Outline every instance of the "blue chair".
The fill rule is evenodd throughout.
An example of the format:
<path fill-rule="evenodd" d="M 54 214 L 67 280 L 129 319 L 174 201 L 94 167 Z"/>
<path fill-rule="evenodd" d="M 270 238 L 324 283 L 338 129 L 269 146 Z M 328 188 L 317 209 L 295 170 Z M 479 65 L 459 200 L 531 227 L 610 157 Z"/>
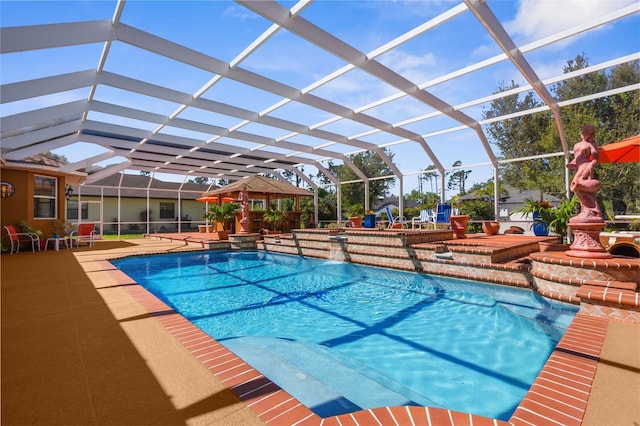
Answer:
<path fill-rule="evenodd" d="M 440 224 L 445 225 L 450 225 L 450 217 L 452 210 L 452 206 L 449 204 L 439 204 L 437 208 L 436 214 L 436 218 L 434 224 L 434 229 L 436 229 Z"/>
<path fill-rule="evenodd" d="M 412 229 L 418 228 L 422 228 L 422 225 L 428 225 L 435 222 L 435 217 L 434 213 L 432 209 L 424 209 L 420 211 L 420 216 L 412 218 Z"/>
<path fill-rule="evenodd" d="M 396 224 L 400 224 L 402 226 L 407 225 L 411 222 L 406 219 L 406 217 L 402 216 L 393 217 L 389 206 L 387 206 L 386 208 L 385 206 L 386 213 L 389 219 L 389 222 L 388 229 L 392 229 Z"/>

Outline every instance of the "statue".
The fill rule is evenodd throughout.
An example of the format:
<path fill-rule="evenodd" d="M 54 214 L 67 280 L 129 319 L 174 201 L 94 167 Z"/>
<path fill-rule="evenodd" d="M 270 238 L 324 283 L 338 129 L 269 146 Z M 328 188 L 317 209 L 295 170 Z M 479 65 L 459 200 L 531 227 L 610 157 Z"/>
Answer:
<path fill-rule="evenodd" d="M 567 168 L 576 172 L 574 177 L 570 185 L 570 189 L 575 193 L 580 202 L 580 214 L 570 219 L 569 222 L 583 223 L 594 222 L 603 222 L 603 217 L 598 205 L 595 193 L 599 190 L 601 185 L 594 175 L 595 167 L 598 162 L 598 148 L 595 141 L 595 126 L 591 125 L 584 125 L 581 131 L 582 139 L 573 146 L 574 159 L 567 164 Z"/>
<path fill-rule="evenodd" d="M 248 209 L 248 199 L 247 186 L 244 184 L 238 196 L 240 202 L 241 210 L 241 218 L 240 222 L 241 228 L 240 233 L 249 233 L 248 222 L 249 224 Z"/>
<path fill-rule="evenodd" d="M 594 176 L 595 168 L 598 163 L 598 148 L 595 141 L 595 125 L 584 125 L 581 130 L 581 140 L 573 146 L 574 159 L 566 165 L 568 169 L 575 171 L 575 175 L 569 187 L 580 200 L 580 213 L 569 219 L 568 224 L 574 236 L 574 241 L 565 254 L 573 257 L 592 258 L 610 258 L 611 256 L 599 242 L 599 233 L 605 228 L 605 223 L 597 202 L 596 193 L 600 188 L 601 184 Z"/>

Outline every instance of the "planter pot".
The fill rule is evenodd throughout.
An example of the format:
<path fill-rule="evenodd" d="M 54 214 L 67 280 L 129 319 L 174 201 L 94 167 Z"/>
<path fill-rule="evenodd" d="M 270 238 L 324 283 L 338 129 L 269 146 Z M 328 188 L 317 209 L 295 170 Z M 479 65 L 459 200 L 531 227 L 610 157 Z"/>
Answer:
<path fill-rule="evenodd" d="M 354 228 L 362 228 L 362 217 L 349 217 L 349 227 Z"/>
<path fill-rule="evenodd" d="M 482 226 L 483 232 L 487 235 L 493 235 L 497 234 L 500 230 L 500 223 L 496 221 L 483 221 Z"/>
<path fill-rule="evenodd" d="M 536 223 L 535 220 L 539 218 L 539 214 L 535 213 L 533 215 L 534 222 L 532 226 L 533 231 L 535 236 L 548 236 L 549 232 L 548 227 L 546 224 L 542 223 Z"/>
<path fill-rule="evenodd" d="M 569 250 L 570 246 L 567 244 L 558 243 L 550 242 L 539 242 L 539 250 L 540 252 L 561 251 L 565 251 Z"/>
<path fill-rule="evenodd" d="M 217 233 L 219 241 L 220 240 L 228 240 L 229 238 L 229 231 L 217 231 L 214 233 Z"/>
<path fill-rule="evenodd" d="M 375 221 L 375 216 L 374 214 L 370 214 L 365 216 L 363 222 L 363 226 L 366 228 L 374 228 L 376 224 Z"/>
<path fill-rule="evenodd" d="M 468 227 L 469 215 L 450 215 L 450 225 L 455 235 L 455 238 L 462 239 L 466 238 L 467 227 Z"/>

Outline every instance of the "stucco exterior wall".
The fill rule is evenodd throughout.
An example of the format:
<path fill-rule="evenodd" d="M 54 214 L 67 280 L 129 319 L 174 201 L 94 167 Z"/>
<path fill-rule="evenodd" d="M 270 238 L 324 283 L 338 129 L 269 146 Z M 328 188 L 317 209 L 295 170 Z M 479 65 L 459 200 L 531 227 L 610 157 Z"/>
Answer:
<path fill-rule="evenodd" d="M 44 171 L 36 171 L 7 168 L 3 166 L 0 170 L 0 179 L 9 182 L 14 186 L 15 190 L 14 194 L 10 197 L 0 199 L 1 222 L 2 226 L 9 225 L 14 225 L 19 232 L 18 224 L 24 220 L 33 228 L 42 231 L 44 237 L 49 237 L 53 235 L 54 220 L 62 221 L 65 217 L 65 198 L 64 196 L 66 180 L 64 176 L 58 175 Z M 56 218 L 34 218 L 34 178 L 36 175 L 49 177 L 57 179 L 57 187 Z M 3 234 L 3 238 L 7 237 Z"/>

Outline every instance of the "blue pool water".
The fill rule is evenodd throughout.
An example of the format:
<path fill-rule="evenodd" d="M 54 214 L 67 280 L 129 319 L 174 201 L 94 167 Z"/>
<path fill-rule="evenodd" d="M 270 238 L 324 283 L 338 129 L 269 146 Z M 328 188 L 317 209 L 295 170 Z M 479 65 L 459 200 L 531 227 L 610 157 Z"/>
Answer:
<path fill-rule="evenodd" d="M 575 307 L 542 299 L 531 291 L 360 265 L 261 252 L 200 252 L 127 258 L 112 263 L 322 417 L 374 407 L 413 404 L 440 407 L 506 420 L 510 417 L 577 311 Z"/>

